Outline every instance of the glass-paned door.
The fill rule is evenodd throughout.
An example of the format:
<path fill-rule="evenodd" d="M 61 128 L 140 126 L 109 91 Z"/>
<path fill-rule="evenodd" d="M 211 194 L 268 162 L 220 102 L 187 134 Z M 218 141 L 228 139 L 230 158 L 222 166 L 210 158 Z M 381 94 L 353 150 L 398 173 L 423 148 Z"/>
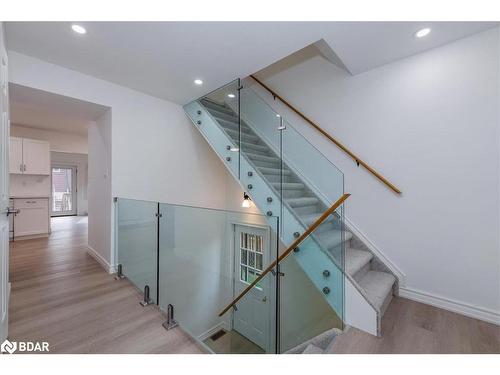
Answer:
<path fill-rule="evenodd" d="M 76 199 L 76 167 L 72 166 L 62 166 L 52 165 L 52 209 L 51 216 L 75 215 L 77 214 Z"/>
<path fill-rule="evenodd" d="M 239 303 L 233 314 L 233 329 L 245 338 L 262 349 L 266 352 L 271 352 L 272 338 L 270 327 L 273 310 L 271 304 L 272 290 L 269 277 L 259 281 L 247 295 Z M 270 248 L 268 232 L 264 228 L 242 225 L 235 225 L 235 282 L 234 287 L 235 297 L 239 294 L 261 274 L 263 270 L 270 262 Z"/>

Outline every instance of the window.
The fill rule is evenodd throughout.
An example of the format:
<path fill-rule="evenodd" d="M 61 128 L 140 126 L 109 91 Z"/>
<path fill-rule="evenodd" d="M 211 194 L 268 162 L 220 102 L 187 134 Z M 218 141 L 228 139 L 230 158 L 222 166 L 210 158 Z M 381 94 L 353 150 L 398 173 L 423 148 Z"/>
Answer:
<path fill-rule="evenodd" d="M 242 232 L 240 235 L 240 281 L 249 284 L 253 282 L 263 271 L 263 258 L 264 240 L 262 236 Z M 255 285 L 260 289 L 260 282 Z"/>

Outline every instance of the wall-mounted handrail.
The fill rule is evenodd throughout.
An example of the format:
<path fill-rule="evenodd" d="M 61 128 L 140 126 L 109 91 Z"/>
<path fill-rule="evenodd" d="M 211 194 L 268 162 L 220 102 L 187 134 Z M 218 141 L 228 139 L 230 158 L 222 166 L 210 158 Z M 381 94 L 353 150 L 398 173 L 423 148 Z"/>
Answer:
<path fill-rule="evenodd" d="M 219 318 L 223 315 L 232 307 L 244 296 L 263 278 L 280 262 L 285 258 L 306 238 L 329 216 L 351 195 L 349 193 L 345 193 L 312 224 L 307 230 L 294 241 L 292 245 L 291 245 L 275 260 L 250 284 L 229 304 L 219 313 Z"/>
<path fill-rule="evenodd" d="M 362 166 L 383 183 L 397 194 L 401 194 L 402 193 L 399 189 L 371 167 L 365 162 L 352 152 L 343 144 L 328 133 L 322 128 L 294 107 L 282 97 L 269 87 L 253 75 L 250 75 L 253 79 L 269 92 L 274 98 L 277 98 L 288 107 L 313 127 L 332 142 L 343 151 L 353 159 L 357 164 Z"/>

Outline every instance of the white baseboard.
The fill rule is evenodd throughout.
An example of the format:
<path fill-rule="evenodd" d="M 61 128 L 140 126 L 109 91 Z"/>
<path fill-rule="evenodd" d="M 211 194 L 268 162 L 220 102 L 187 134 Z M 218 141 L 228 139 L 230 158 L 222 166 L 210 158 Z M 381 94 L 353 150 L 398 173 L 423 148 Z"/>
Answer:
<path fill-rule="evenodd" d="M 229 331 L 229 328 L 227 323 L 223 321 L 220 322 L 214 326 L 197 337 L 198 340 L 202 342 L 215 333 L 221 329 L 223 329 L 227 331 Z"/>
<path fill-rule="evenodd" d="M 101 256 L 96 250 L 91 247 L 87 245 L 87 253 L 95 259 L 105 270 L 107 272 L 111 274 L 116 272 L 115 267 L 110 265 L 108 261 Z"/>
<path fill-rule="evenodd" d="M 399 288 L 400 296 L 406 298 L 450 311 L 473 318 L 477 319 L 498 325 L 500 325 L 500 312 L 495 311 L 475 306 L 465 303 L 453 300 L 447 298 L 408 288 Z"/>
<path fill-rule="evenodd" d="M 364 242 L 364 243 L 376 257 L 380 259 L 393 273 L 398 279 L 400 288 L 406 286 L 406 274 L 389 259 L 385 255 L 355 224 L 346 217 L 344 217 L 346 222 L 347 228 L 350 231 L 357 237 Z"/>

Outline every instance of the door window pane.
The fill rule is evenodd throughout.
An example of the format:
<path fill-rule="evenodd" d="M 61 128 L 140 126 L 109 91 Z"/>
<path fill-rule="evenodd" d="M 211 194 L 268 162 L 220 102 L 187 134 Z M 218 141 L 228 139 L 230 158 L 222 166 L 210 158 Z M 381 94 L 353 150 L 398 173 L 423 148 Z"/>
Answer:
<path fill-rule="evenodd" d="M 247 283 L 251 283 L 259 276 L 262 271 L 264 266 L 263 261 L 263 253 L 264 245 L 262 236 L 248 233 L 240 233 L 240 281 Z M 261 287 L 258 283 L 256 287 Z"/>
<path fill-rule="evenodd" d="M 245 264 L 246 266 L 247 262 L 247 251 L 243 249 L 241 249 L 241 264 Z"/>
<path fill-rule="evenodd" d="M 55 213 L 70 213 L 74 210 L 73 203 L 73 186 L 72 175 L 73 171 L 72 168 L 52 168 L 52 211 Z"/>

